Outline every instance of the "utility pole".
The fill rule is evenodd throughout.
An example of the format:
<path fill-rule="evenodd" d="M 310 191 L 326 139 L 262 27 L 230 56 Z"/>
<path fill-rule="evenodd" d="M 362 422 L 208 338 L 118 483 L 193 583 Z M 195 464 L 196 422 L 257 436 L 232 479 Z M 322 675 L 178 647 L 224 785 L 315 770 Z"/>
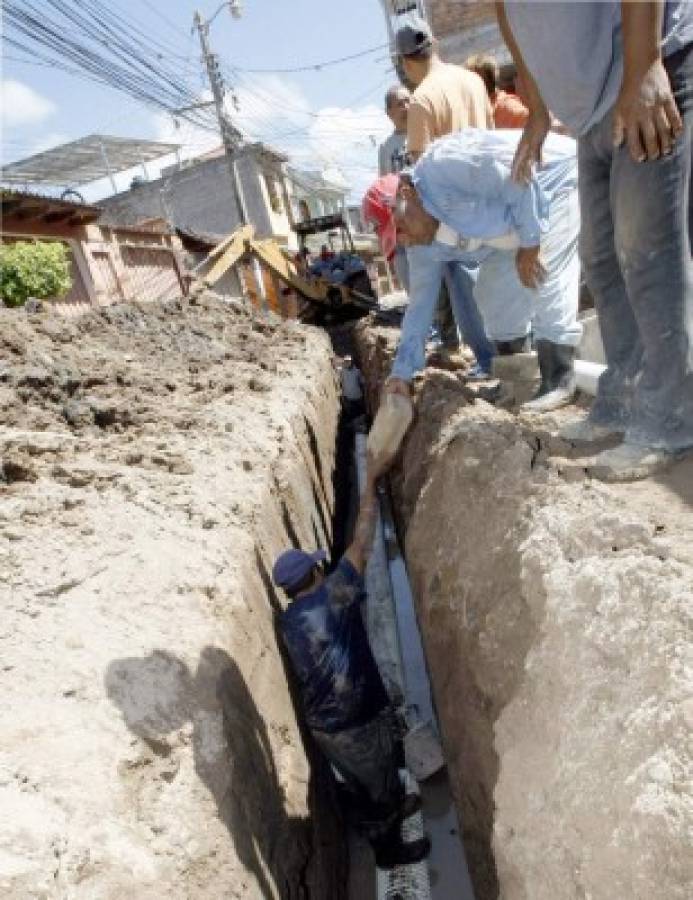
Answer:
<path fill-rule="evenodd" d="M 233 192 L 242 225 L 247 223 L 247 211 L 244 202 L 234 158 L 238 149 L 241 145 L 243 138 L 241 132 L 231 123 L 224 106 L 224 84 L 217 55 L 211 51 L 209 41 L 209 30 L 212 21 L 224 6 L 229 5 L 233 15 L 238 10 L 239 4 L 231 0 L 231 4 L 223 3 L 209 20 L 204 21 L 199 11 L 194 13 L 194 26 L 198 32 L 203 56 L 207 70 L 221 135 L 230 172 Z"/>

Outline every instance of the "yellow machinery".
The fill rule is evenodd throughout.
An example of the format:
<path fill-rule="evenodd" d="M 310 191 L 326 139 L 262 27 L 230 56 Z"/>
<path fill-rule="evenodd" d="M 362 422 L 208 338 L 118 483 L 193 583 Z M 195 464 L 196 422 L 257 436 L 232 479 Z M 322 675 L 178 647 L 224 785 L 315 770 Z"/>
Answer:
<path fill-rule="evenodd" d="M 230 268 L 254 258 L 285 285 L 293 290 L 308 303 L 307 311 L 300 318 L 313 319 L 321 312 L 329 318 L 352 318 L 377 309 L 377 301 L 369 284 L 365 292 L 363 274 L 357 286 L 352 282 L 336 283 L 326 278 L 300 273 L 291 255 L 272 239 L 256 240 L 252 225 L 244 225 L 236 230 L 213 249 L 204 261 L 197 266 L 196 271 L 199 277 L 212 288 Z"/>

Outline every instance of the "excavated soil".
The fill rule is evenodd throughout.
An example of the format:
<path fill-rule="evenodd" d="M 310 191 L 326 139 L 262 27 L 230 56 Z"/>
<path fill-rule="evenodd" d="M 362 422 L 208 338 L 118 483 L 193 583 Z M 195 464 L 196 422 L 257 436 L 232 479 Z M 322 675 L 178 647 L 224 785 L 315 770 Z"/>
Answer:
<path fill-rule="evenodd" d="M 589 478 L 587 460 L 552 435 L 564 412 L 553 421 L 523 420 L 476 399 L 455 374 L 429 368 L 417 390 L 417 414 L 392 481 L 455 797 L 462 822 L 465 845 L 478 900 L 653 900 L 685 900 L 693 882 L 690 730 L 693 723 L 693 686 L 690 643 L 693 603 L 693 459 L 685 460 L 655 479 L 635 484 L 607 485 Z M 358 346 L 374 404 L 390 363 L 398 332 L 366 325 L 359 329 Z"/>
<path fill-rule="evenodd" d="M 0 310 L 0 591 L 2 595 L 0 745 L 0 893 L 7 898 L 146 898 L 340 899 L 346 878 L 341 834 L 320 763 L 307 757 L 275 632 L 275 616 L 281 604 L 268 575 L 274 555 L 291 544 L 329 545 L 333 507 L 332 483 L 338 403 L 327 338 L 317 330 L 255 318 L 240 305 L 205 295 L 195 302 L 105 308 L 68 321 L 51 314 Z"/>

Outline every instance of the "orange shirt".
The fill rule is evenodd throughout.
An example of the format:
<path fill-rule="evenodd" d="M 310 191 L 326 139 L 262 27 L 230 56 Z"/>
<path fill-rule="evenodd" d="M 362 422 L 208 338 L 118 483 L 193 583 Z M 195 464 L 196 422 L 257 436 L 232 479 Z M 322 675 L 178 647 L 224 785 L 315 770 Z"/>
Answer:
<path fill-rule="evenodd" d="M 521 129 L 525 126 L 529 113 L 528 109 L 516 95 L 510 94 L 498 89 L 493 102 L 493 114 L 495 127 L 502 129 Z"/>

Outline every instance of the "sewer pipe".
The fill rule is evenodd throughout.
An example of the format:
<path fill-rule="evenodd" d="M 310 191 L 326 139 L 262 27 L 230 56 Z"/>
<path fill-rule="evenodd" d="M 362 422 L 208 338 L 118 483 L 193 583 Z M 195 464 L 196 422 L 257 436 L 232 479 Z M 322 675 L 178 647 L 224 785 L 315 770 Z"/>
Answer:
<path fill-rule="evenodd" d="M 366 572 L 368 603 L 366 614 L 369 637 L 377 661 L 395 695 L 401 696 L 405 710 L 415 710 L 417 718 L 438 730 L 427 667 L 405 563 L 398 544 L 391 507 L 386 492 L 379 495 L 380 510 L 373 549 Z M 384 872 L 376 869 L 377 900 L 475 900 L 460 835 L 460 831 L 446 770 L 444 769 L 418 785 L 422 800 L 422 813 L 411 817 L 403 824 L 403 838 L 410 841 L 427 833 L 431 840 L 431 853 L 425 862 Z M 360 493 L 365 482 L 366 466 L 366 434 L 355 434 L 355 452 Z M 416 789 L 412 777 L 407 773 L 410 790 Z"/>
<path fill-rule="evenodd" d="M 574 366 L 577 387 L 582 391 L 592 396 L 596 396 L 598 382 L 599 378 L 606 368 L 603 364 L 591 362 L 586 360 L 576 359 Z"/>

